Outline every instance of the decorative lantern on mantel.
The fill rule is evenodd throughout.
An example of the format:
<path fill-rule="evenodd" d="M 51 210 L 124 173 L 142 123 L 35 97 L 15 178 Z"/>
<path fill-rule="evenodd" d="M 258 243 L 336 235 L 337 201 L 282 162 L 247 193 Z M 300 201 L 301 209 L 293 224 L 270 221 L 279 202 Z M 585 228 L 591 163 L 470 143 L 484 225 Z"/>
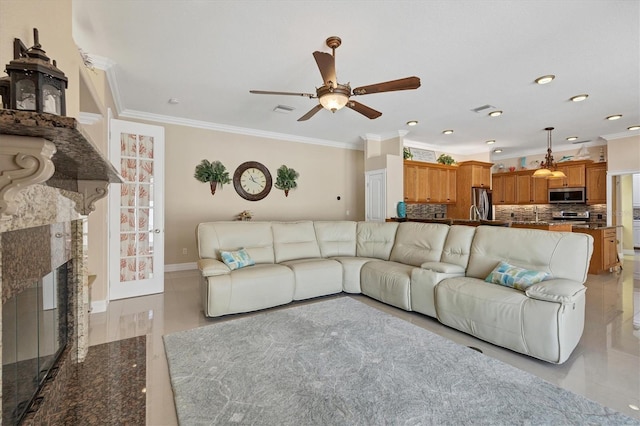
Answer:
<path fill-rule="evenodd" d="M 55 59 L 52 64 L 39 43 L 38 30 L 34 27 L 34 46 L 28 49 L 18 38 L 14 39 L 14 59 L 6 67 L 6 71 L 9 75 L 10 80 L 9 95 L 10 99 L 9 108 L 17 110 L 30 111 L 41 113 L 48 113 L 66 116 L 65 90 L 67 86 L 67 79 L 62 71 L 57 68 Z"/>
<path fill-rule="evenodd" d="M 10 89 L 9 91 L 10 83 L 10 79 L 7 75 L 6 77 L 0 77 L 0 107 L 4 109 L 10 109 Z"/>

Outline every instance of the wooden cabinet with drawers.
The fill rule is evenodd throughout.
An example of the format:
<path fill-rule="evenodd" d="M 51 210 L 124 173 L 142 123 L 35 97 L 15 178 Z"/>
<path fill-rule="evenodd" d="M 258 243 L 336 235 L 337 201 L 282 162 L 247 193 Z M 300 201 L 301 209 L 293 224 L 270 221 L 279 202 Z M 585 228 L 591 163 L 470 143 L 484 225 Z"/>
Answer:
<path fill-rule="evenodd" d="M 591 164 L 592 160 L 583 160 L 581 161 L 570 161 L 558 164 L 558 170 L 563 172 L 566 176 L 565 178 L 553 179 L 548 179 L 548 188 L 577 187 L 586 187 L 585 176 L 585 169 L 587 164 Z"/>
<path fill-rule="evenodd" d="M 593 253 L 590 263 L 588 272 L 591 274 L 597 274 L 608 271 L 619 266 L 620 264 L 617 251 L 617 242 L 616 227 L 611 227 L 597 228 L 593 229 L 587 228 L 578 228 L 574 227 L 573 232 L 587 233 L 594 238 Z"/>

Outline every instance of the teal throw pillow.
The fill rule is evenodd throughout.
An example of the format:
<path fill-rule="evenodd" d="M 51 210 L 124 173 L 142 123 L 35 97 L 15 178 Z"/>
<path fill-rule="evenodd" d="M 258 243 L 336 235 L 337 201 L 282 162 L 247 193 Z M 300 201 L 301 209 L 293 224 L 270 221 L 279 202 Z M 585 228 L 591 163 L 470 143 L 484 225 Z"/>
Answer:
<path fill-rule="evenodd" d="M 251 258 L 246 250 L 243 248 L 237 251 L 221 251 L 220 254 L 222 261 L 232 270 L 242 268 L 248 266 L 255 265 L 255 261 Z"/>
<path fill-rule="evenodd" d="M 486 278 L 485 281 L 491 283 L 498 284 L 524 291 L 529 287 L 544 280 L 548 275 L 546 272 L 529 270 L 508 264 L 507 262 L 501 261 Z"/>

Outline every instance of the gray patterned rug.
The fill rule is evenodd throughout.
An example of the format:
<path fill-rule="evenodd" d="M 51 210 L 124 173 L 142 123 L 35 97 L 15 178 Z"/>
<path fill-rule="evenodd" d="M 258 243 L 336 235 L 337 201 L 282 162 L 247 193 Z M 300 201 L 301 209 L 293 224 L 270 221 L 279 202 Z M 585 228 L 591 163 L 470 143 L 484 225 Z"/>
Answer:
<path fill-rule="evenodd" d="M 640 422 L 546 381 L 434 334 L 424 329 L 347 297 L 262 313 L 163 337 L 180 425 L 240 424 L 273 425 L 496 424 L 639 424 Z"/>

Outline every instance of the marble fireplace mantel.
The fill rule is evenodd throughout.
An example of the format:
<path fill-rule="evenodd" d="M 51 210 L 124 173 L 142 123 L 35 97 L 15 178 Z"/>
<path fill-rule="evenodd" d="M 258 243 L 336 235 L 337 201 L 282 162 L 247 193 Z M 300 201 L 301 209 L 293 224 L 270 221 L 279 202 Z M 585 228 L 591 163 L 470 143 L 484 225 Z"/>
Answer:
<path fill-rule="evenodd" d="M 95 146 L 91 140 L 82 130 L 74 118 L 23 111 L 0 109 L 0 215 L 5 216 L 15 214 L 15 196 L 21 190 L 30 185 L 41 183 L 64 190 L 79 194 L 79 200 L 76 204 L 76 211 L 85 216 L 94 210 L 94 203 L 107 195 L 108 183 L 121 183 L 122 180 L 115 168 Z"/>

